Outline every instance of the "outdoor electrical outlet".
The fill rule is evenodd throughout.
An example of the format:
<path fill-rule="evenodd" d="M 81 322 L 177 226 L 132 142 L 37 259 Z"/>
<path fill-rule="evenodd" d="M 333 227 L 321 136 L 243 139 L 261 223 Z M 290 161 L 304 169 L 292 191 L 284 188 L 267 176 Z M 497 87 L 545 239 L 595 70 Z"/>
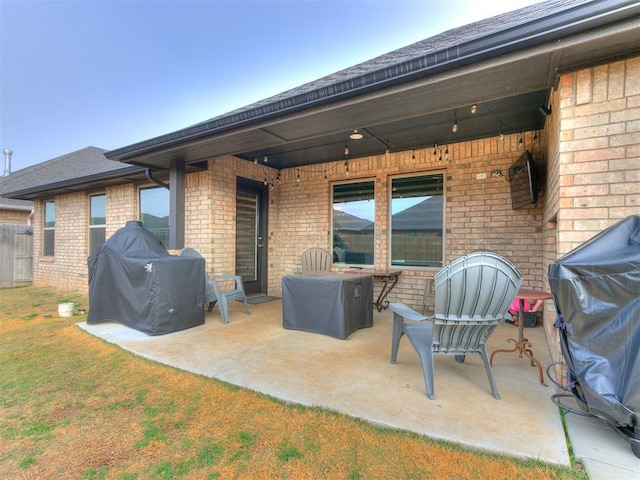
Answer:
<path fill-rule="evenodd" d="M 502 176 L 502 172 L 499 170 L 494 170 L 496 171 L 492 171 L 491 174 L 492 177 L 498 177 Z"/>

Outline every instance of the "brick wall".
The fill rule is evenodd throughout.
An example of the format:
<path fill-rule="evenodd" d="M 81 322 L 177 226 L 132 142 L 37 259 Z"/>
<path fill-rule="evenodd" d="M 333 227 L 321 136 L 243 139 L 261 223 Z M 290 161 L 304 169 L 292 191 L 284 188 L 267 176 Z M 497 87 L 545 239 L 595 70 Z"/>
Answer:
<path fill-rule="evenodd" d="M 559 207 L 557 211 L 558 256 L 568 252 L 615 222 L 632 214 L 637 214 L 640 210 L 640 57 L 631 59 L 563 76 L 556 97 L 559 111 L 560 131 L 558 154 Z"/>
<path fill-rule="evenodd" d="M 87 259 L 88 241 L 88 195 L 81 192 L 54 197 L 56 212 L 54 257 L 43 257 L 43 201 L 34 201 L 34 285 L 53 287 L 60 290 L 77 291 L 86 291 L 88 279 Z"/>
<path fill-rule="evenodd" d="M 11 210 L 5 209 L 0 209 L 0 224 L 5 224 L 28 225 L 29 223 L 29 219 L 30 211 Z"/>
<path fill-rule="evenodd" d="M 542 280 L 540 261 L 542 257 L 542 197 L 537 204 L 512 210 L 509 185 L 500 178 L 492 177 L 491 171 L 500 170 L 506 174 L 509 167 L 526 149 L 531 150 L 537 165 L 544 168 L 546 146 L 543 132 L 527 132 L 521 135 L 507 135 L 502 140 L 497 137 L 449 145 L 449 158 L 438 162 L 439 155 L 433 156 L 433 147 L 349 160 L 349 176 L 345 174 L 344 161 L 284 171 L 277 189 L 279 207 L 272 209 L 271 224 L 275 233 L 270 244 L 270 262 L 273 266 L 269 291 L 278 296 L 281 292 L 280 278 L 300 268 L 300 254 L 309 247 L 320 247 L 331 251 L 330 219 L 331 215 L 331 181 L 375 179 L 376 222 L 375 237 L 377 268 L 384 269 L 388 263 L 389 222 L 388 209 L 390 176 L 400 174 L 443 171 L 446 177 L 445 242 L 445 262 L 474 250 L 485 249 L 504 255 L 515 263 L 525 278 L 525 286 L 540 287 Z M 433 275 L 437 269 L 414 269 L 404 272 L 390 299 L 419 307 L 422 300 L 425 278 Z M 523 146 L 517 143 L 522 135 Z"/>

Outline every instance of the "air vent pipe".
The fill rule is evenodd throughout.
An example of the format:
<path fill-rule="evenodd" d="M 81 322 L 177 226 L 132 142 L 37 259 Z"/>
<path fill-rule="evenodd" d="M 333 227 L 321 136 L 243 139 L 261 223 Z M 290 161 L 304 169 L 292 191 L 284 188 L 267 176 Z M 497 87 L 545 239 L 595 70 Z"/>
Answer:
<path fill-rule="evenodd" d="M 11 149 L 4 149 L 3 152 L 5 156 L 5 165 L 4 172 L 2 176 L 3 177 L 9 176 L 11 173 L 11 156 L 13 152 Z"/>

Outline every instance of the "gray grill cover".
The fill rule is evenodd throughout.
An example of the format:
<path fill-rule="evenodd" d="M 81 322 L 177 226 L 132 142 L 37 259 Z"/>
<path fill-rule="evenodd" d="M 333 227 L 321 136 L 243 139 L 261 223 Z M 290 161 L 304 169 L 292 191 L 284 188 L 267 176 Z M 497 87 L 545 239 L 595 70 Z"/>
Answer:
<path fill-rule="evenodd" d="M 171 256 L 159 240 L 138 221 L 128 221 L 125 226 L 117 231 L 88 257 L 89 281 L 89 311 L 86 323 L 93 324 L 108 321 L 116 321 L 150 335 L 160 335 L 193 327 L 204 323 L 204 259 L 175 256 Z"/>
<path fill-rule="evenodd" d="M 325 272 L 312 272 L 301 275 L 284 276 L 282 281 L 283 297 L 283 327 L 328 335 L 341 339 L 345 339 L 359 328 L 373 326 L 373 277 L 364 275 L 349 275 Z"/>
<path fill-rule="evenodd" d="M 636 430 L 635 435 L 640 435 L 640 299 L 640 216 L 631 216 L 617 223 L 551 264 L 548 269 L 550 286 L 559 316 L 555 323 L 560 330 L 561 344 L 569 372 L 570 387 L 583 408 L 605 419 L 614 426 L 627 426 Z"/>

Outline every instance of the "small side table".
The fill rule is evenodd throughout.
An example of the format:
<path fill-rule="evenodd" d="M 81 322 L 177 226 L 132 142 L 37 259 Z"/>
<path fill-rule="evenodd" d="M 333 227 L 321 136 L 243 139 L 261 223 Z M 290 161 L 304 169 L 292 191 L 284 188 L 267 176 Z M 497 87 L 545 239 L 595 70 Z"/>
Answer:
<path fill-rule="evenodd" d="M 397 269 L 382 271 L 378 270 L 374 271 L 362 269 L 352 269 L 344 271 L 347 274 L 356 274 L 369 275 L 382 281 L 382 287 L 377 299 L 374 304 L 379 313 L 387 308 L 390 302 L 385 299 L 392 290 L 398 282 L 399 277 L 402 273 L 402 270 Z"/>
<path fill-rule="evenodd" d="M 508 341 L 514 343 L 513 349 L 498 349 L 493 352 L 490 357 L 490 364 L 492 364 L 493 357 L 497 353 L 504 352 L 508 353 L 513 352 L 518 352 L 521 359 L 525 355 L 530 361 L 531 366 L 537 366 L 538 370 L 540 384 L 544 386 L 548 386 L 544 381 L 543 371 L 540 363 L 533 354 L 531 341 L 524 337 L 524 317 L 521 312 L 524 312 L 524 301 L 527 300 L 534 303 L 540 300 L 552 299 L 552 295 L 548 292 L 529 289 L 520 289 L 515 297 L 519 299 L 518 324 L 518 335 L 517 339 L 509 338 Z"/>

